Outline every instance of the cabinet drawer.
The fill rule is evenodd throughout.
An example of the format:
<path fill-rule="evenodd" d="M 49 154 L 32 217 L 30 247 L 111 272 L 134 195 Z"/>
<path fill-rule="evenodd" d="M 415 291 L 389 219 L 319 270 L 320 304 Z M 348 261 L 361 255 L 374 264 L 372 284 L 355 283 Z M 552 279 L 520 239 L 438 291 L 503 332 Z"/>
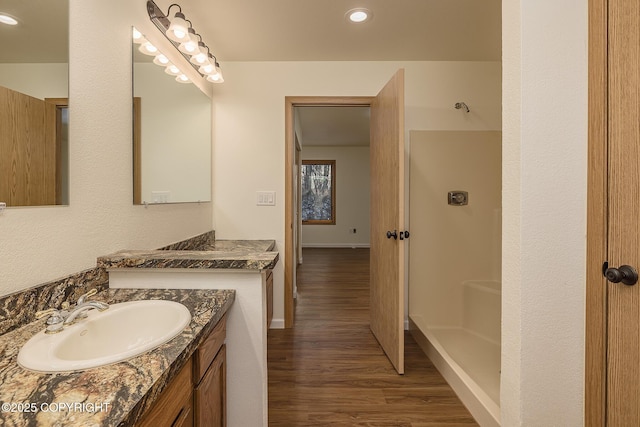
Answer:
<path fill-rule="evenodd" d="M 192 394 L 193 386 L 191 373 L 193 368 L 192 359 L 189 360 L 177 375 L 171 382 L 169 386 L 164 390 L 150 409 L 136 425 L 138 427 L 144 427 L 175 426 L 188 425 L 189 413 L 192 413 Z M 186 420 L 187 424 L 183 424 Z"/>
<path fill-rule="evenodd" d="M 218 352 L 224 343 L 226 335 L 226 314 L 217 324 L 211 333 L 199 347 L 194 355 L 194 384 L 199 384 L 202 378 Z"/>

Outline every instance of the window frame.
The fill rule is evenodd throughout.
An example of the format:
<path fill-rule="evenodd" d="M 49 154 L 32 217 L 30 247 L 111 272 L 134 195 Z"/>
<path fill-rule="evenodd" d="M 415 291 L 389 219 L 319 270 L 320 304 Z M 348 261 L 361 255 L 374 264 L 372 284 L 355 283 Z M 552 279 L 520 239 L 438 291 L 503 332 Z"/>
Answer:
<path fill-rule="evenodd" d="M 308 159 L 306 160 L 302 160 L 302 168 L 306 165 L 327 165 L 331 167 L 331 172 L 330 176 L 331 184 L 331 218 L 326 220 L 320 219 L 304 220 L 301 216 L 302 225 L 336 225 L 336 160 L 320 160 Z M 302 191 L 302 170 L 300 173 L 300 185 Z M 302 196 L 299 202 L 302 204 Z"/>

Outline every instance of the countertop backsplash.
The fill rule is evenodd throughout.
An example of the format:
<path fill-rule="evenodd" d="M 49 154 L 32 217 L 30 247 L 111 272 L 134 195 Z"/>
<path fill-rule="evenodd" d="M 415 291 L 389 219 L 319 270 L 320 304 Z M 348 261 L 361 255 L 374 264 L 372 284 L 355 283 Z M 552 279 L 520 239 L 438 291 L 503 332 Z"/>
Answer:
<path fill-rule="evenodd" d="M 11 331 L 34 321 L 36 312 L 52 308 L 60 308 L 62 303 L 66 301 L 73 303 L 82 295 L 94 288 L 100 292 L 108 289 L 108 273 L 104 268 L 96 267 L 26 289 L 0 297 L 0 335 Z M 215 241 L 215 232 L 214 230 L 168 245 L 159 249 L 166 250 L 196 250 L 213 246 Z M 95 298 L 99 299 L 99 295 Z"/>

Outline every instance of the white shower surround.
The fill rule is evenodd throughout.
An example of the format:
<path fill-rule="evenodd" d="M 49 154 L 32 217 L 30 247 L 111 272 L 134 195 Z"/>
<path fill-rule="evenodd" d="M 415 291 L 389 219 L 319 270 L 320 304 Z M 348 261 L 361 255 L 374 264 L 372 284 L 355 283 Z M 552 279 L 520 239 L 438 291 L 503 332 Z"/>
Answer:
<path fill-rule="evenodd" d="M 409 314 L 411 329 L 418 342 L 476 419 L 483 426 L 500 426 L 501 303 L 500 265 L 501 261 L 501 132 L 481 131 L 412 131 L 410 137 L 410 227 L 412 232 L 409 256 Z M 465 206 L 452 206 L 447 203 L 448 191 L 469 191 L 469 204 Z"/>

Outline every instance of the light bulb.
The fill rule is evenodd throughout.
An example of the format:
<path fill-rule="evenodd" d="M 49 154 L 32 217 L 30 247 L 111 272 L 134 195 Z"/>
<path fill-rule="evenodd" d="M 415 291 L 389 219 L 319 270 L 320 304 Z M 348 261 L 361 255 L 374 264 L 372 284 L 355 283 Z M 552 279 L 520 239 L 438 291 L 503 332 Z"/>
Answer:
<path fill-rule="evenodd" d="M 204 52 L 199 52 L 198 54 L 191 57 L 190 62 L 191 62 L 198 65 L 205 65 L 208 60 L 207 56 Z"/>
<path fill-rule="evenodd" d="M 132 27 L 132 32 L 133 42 L 137 44 L 142 44 L 146 42 L 148 41 L 144 38 L 144 37 L 140 31 L 139 31 L 134 27 Z"/>
<path fill-rule="evenodd" d="M 153 56 L 157 55 L 158 51 L 158 50 L 154 45 L 147 41 L 147 42 L 144 43 L 140 45 L 139 50 L 142 54 Z"/>
<path fill-rule="evenodd" d="M 180 12 L 176 12 L 173 19 L 171 19 L 171 23 L 169 27 L 166 32 L 167 37 L 170 39 L 180 43 L 186 41 L 188 38 L 188 27 L 187 23 L 185 19 L 185 15 Z"/>
<path fill-rule="evenodd" d="M 210 64 L 203 65 L 199 67 L 198 71 L 202 74 L 210 75 L 215 73 L 215 67 L 213 64 L 209 63 Z"/>
<path fill-rule="evenodd" d="M 172 64 L 169 64 L 165 69 L 165 73 L 166 73 L 170 75 L 176 76 L 181 74 L 181 70 L 176 66 Z"/>
<path fill-rule="evenodd" d="M 215 72 L 207 76 L 206 80 L 213 83 L 223 83 L 224 79 L 222 75 L 222 72 L 217 62 L 215 62 Z"/>
<path fill-rule="evenodd" d="M 349 21 L 353 23 L 361 23 L 366 22 L 372 19 L 372 14 L 370 10 L 363 8 L 359 8 L 355 9 L 352 9 L 347 12 L 346 16 Z"/>
<path fill-rule="evenodd" d="M 154 64 L 162 66 L 168 66 L 170 62 L 166 56 L 162 54 L 158 54 L 160 55 L 156 55 L 153 61 Z"/>
<path fill-rule="evenodd" d="M 195 55 L 201 53 L 198 44 L 198 39 L 194 29 L 189 27 L 189 34 L 186 40 L 179 45 L 179 49 L 180 51 L 189 55 Z"/>
<path fill-rule="evenodd" d="M 190 83 L 190 80 L 186 75 L 182 74 L 178 74 L 180 75 L 176 76 L 176 81 L 178 81 L 180 83 Z"/>
<path fill-rule="evenodd" d="M 9 25 L 17 25 L 18 23 L 18 21 L 14 18 L 10 16 L 4 14 L 0 14 L 0 23 L 6 24 Z"/>

